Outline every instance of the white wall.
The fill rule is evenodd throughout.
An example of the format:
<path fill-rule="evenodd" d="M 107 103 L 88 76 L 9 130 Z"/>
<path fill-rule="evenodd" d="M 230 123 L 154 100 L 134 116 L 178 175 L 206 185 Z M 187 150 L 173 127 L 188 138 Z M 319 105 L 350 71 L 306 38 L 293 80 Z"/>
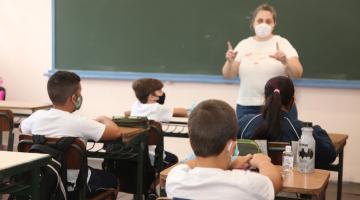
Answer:
<path fill-rule="evenodd" d="M 7 99 L 12 100 L 19 100 L 49 102 L 46 91 L 47 77 L 43 75 L 50 69 L 51 63 L 51 0 L 0 0 L 0 75 L 4 80 L 4 84 L 7 89 Z M 360 151 L 360 133 L 360 90 L 341 89 L 305 88 L 297 88 L 296 96 L 300 119 L 320 124 L 330 132 L 341 132 L 349 135 L 349 139 L 345 149 L 344 181 L 360 182 L 360 174 L 356 167 L 360 166 L 360 159 L 356 151 Z M 91 117 L 103 114 L 110 116 L 122 114 L 124 110 L 128 110 L 135 99 L 131 89 L 131 82 L 127 81 L 95 80 L 82 80 L 84 102 L 80 114 Z M 189 107 L 193 100 L 199 101 L 210 98 L 217 98 L 222 99 L 235 106 L 238 85 L 214 84 L 177 83 L 165 83 L 165 89 L 167 96 L 167 104 L 177 106 Z M 190 150 L 187 140 L 173 139 L 166 139 L 166 147 L 183 158 Z"/>

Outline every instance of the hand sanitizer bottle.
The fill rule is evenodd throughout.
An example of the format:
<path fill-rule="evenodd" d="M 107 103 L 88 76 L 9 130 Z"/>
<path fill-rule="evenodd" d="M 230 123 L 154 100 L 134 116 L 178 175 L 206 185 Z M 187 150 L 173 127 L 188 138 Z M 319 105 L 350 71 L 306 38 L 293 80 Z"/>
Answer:
<path fill-rule="evenodd" d="M 293 168 L 294 162 L 294 157 L 292 152 L 291 147 L 290 145 L 286 145 L 285 150 L 283 153 L 282 164 L 284 174 L 288 174 Z"/>

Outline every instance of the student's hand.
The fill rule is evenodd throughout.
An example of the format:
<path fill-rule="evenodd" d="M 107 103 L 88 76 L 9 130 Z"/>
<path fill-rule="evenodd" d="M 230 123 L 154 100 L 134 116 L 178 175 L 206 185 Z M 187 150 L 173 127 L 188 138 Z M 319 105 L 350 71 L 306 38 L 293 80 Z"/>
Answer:
<path fill-rule="evenodd" d="M 271 55 L 269 55 L 270 57 L 275 59 L 279 61 L 284 65 L 287 66 L 288 62 L 287 63 L 287 58 L 283 51 L 280 50 L 278 42 L 276 44 L 276 48 L 277 52 L 275 54 Z"/>
<path fill-rule="evenodd" d="M 252 167 L 259 168 L 262 164 L 267 163 L 271 163 L 271 158 L 266 155 L 261 153 L 257 153 L 256 155 L 255 153 L 250 161 L 250 164 Z"/>
<path fill-rule="evenodd" d="M 248 162 L 252 159 L 253 155 L 252 154 L 248 154 L 245 156 L 237 156 L 237 158 L 231 162 L 230 168 L 233 169 L 248 169 L 250 166 L 250 162 Z"/>
<path fill-rule="evenodd" d="M 227 47 L 228 47 L 227 51 L 225 55 L 226 60 L 230 63 L 234 63 L 232 62 L 234 61 L 237 54 L 238 53 L 234 51 L 232 46 L 229 40 L 227 43 Z"/>

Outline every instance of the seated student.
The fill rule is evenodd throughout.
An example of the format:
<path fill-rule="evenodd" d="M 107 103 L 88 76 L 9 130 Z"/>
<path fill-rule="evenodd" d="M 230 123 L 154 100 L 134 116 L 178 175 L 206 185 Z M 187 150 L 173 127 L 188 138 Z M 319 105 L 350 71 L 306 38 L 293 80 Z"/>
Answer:
<path fill-rule="evenodd" d="M 265 139 L 271 141 L 280 141 L 285 142 L 298 141 L 301 137 L 302 132 L 301 129 L 304 125 L 304 123 L 296 118 L 292 118 L 289 114 L 289 111 L 294 102 L 294 86 L 291 80 L 287 77 L 281 76 L 277 76 L 268 81 L 265 86 L 265 98 L 266 98 L 262 113 L 257 115 L 253 114 L 246 115 L 239 120 L 240 130 L 239 128 L 238 138 L 253 139 Z M 313 134 L 316 144 L 316 153 L 315 158 L 316 165 L 322 165 L 332 163 L 336 157 L 335 149 L 326 131 L 317 125 L 313 127 Z"/>
<path fill-rule="evenodd" d="M 132 107 L 130 116 L 146 116 L 148 119 L 160 122 L 166 122 L 171 121 L 172 116 L 179 117 L 187 117 L 187 112 L 185 108 L 173 108 L 167 107 L 163 105 L 165 101 L 165 92 L 161 89 L 163 88 L 163 84 L 160 80 L 156 79 L 148 78 L 143 78 L 137 80 L 133 82 L 132 87 L 138 100 L 134 103 Z M 165 167 L 169 167 L 177 162 L 178 158 L 173 154 L 165 151 L 165 156 L 164 160 L 165 164 Z M 149 152 L 151 161 L 153 165 L 155 152 L 155 146 L 151 145 L 153 146 L 149 146 Z"/>
<path fill-rule="evenodd" d="M 166 122 L 171 121 L 171 117 L 187 117 L 187 112 L 185 108 L 176 108 L 168 107 L 163 105 L 165 101 L 165 93 L 162 89 L 164 84 L 159 80 L 150 78 L 143 78 L 137 80 L 133 82 L 132 87 L 138 100 L 132 105 L 130 116 L 145 116 L 149 118 L 147 119 L 154 120 L 160 122 Z"/>
<path fill-rule="evenodd" d="M 166 191 L 169 198 L 203 199 L 274 199 L 274 194 L 281 190 L 282 184 L 282 179 L 279 170 L 270 162 L 270 158 L 263 154 L 258 154 L 236 157 L 238 158 L 231 162 L 231 155 L 233 155 L 236 144 L 237 125 L 237 121 L 234 109 L 230 107 L 227 103 L 217 100 L 208 100 L 197 105 L 190 115 L 188 123 L 190 142 L 192 148 L 196 155 L 196 159 L 188 161 L 184 164 L 180 164 L 172 169 L 167 176 L 166 185 Z M 259 173 L 246 170 L 250 167 L 255 167 L 259 169 Z"/>
<path fill-rule="evenodd" d="M 88 119 L 72 114 L 76 110 L 80 109 L 82 102 L 80 78 L 79 76 L 72 72 L 64 71 L 58 71 L 49 78 L 47 85 L 48 94 L 53 104 L 53 108 L 49 110 L 38 110 L 20 124 L 20 129 L 24 134 L 43 135 L 50 137 L 66 137 L 64 136 L 78 137 L 87 140 L 99 141 L 100 140 L 114 140 L 120 138 L 124 132 L 133 132 L 139 129 L 127 128 L 123 128 L 119 127 L 108 118 L 103 116 L 99 117 L 95 120 Z M 89 190 L 87 195 L 91 195 L 101 188 L 118 188 L 117 178 L 111 174 L 100 170 L 89 168 L 88 175 L 88 186 Z M 68 182 L 76 183 L 77 174 L 68 173 Z"/>

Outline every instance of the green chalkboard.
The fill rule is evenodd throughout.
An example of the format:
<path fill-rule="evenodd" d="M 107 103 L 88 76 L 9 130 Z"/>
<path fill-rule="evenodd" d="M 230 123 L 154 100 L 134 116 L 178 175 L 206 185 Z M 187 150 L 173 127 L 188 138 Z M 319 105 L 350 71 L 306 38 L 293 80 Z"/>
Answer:
<path fill-rule="evenodd" d="M 220 75 L 226 49 L 226 41 L 230 40 L 235 44 L 240 40 L 252 35 L 249 25 L 252 10 L 265 1 L 255 0 L 54 0 L 54 69 L 64 69 L 160 73 Z M 276 0 L 268 2 L 274 6 L 278 12 L 278 25 L 276 29 L 276 33 L 288 39 L 297 50 L 304 68 L 304 78 L 327 79 L 360 80 L 360 28 L 359 24 L 360 14 L 360 0 Z"/>

